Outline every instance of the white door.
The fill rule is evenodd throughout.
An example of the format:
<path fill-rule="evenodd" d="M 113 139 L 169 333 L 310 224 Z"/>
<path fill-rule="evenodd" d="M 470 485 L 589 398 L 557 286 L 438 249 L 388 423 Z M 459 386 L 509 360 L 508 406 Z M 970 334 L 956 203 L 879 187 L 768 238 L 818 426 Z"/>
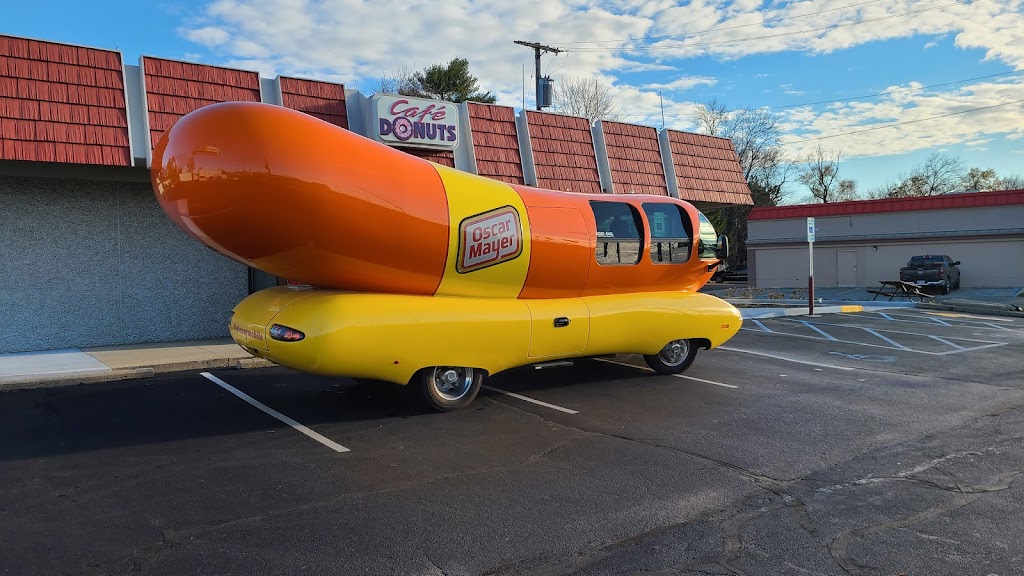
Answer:
<path fill-rule="evenodd" d="M 837 285 L 843 287 L 856 286 L 857 278 L 857 252 L 854 250 L 839 250 L 837 253 Z"/>

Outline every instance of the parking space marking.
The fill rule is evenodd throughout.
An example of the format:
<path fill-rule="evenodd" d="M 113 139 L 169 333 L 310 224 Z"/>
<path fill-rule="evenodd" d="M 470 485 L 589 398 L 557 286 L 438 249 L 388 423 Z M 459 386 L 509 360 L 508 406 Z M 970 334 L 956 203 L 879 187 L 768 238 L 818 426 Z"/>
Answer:
<path fill-rule="evenodd" d="M 945 320 L 931 316 L 912 316 L 893 313 L 871 312 L 890 321 L 917 324 L 936 324 L 947 327 L 963 327 L 989 329 L 1008 331 L 1013 331 L 1013 329 L 987 321 L 976 321 L 979 317 L 961 316 L 951 317 L 947 316 L 947 318 L 955 318 L 959 321 L 955 324 Z M 965 320 L 961 318 L 975 318 L 976 320 Z"/>
<path fill-rule="evenodd" d="M 573 410 L 524 396 L 519 394 L 485 385 L 482 385 L 481 388 L 507 395 L 514 398 L 545 407 L 569 414 L 578 414 L 578 411 Z"/>
<path fill-rule="evenodd" d="M 866 328 L 861 328 L 871 334 L 877 337 L 899 349 L 903 350 L 910 351 L 911 349 L 887 337 L 872 329 Z M 963 350 L 962 346 L 960 349 Z"/>
<path fill-rule="evenodd" d="M 772 332 L 772 330 L 770 329 L 764 324 L 759 320 L 754 319 L 756 320 L 752 320 L 753 323 L 760 327 L 763 331 L 768 332 Z"/>
<path fill-rule="evenodd" d="M 852 371 L 857 369 L 855 368 L 819 363 L 797 359 L 761 352 L 749 350 L 745 350 L 726 346 L 720 346 L 716 349 L 726 351 L 742 353 L 766 357 L 789 362 L 795 363 L 841 370 Z"/>
<path fill-rule="evenodd" d="M 769 332 L 776 335 L 852 344 L 856 345 L 900 350 L 914 353 L 934 355 L 946 355 L 1008 345 L 1008 342 L 1002 342 L 960 337 L 952 337 L 938 338 L 928 334 L 894 330 L 873 329 L 869 327 L 855 324 L 844 324 L 824 322 L 811 322 L 804 320 L 785 318 L 777 318 L 778 322 L 793 325 L 800 325 L 814 330 L 823 336 L 816 336 L 771 330 Z M 900 334 L 910 336 L 929 338 L 940 343 L 950 346 L 950 350 L 940 351 L 918 350 L 900 343 L 882 334 L 882 332 L 889 334 Z M 834 326 L 840 328 L 853 328 L 861 330 L 881 340 L 887 344 L 879 344 L 841 339 L 833 337 L 817 327 L 820 326 Z M 966 346 L 954 343 L 953 340 L 961 342 L 969 342 L 977 345 Z M 760 331 L 752 328 L 741 328 L 741 330 Z"/>
<path fill-rule="evenodd" d="M 671 376 L 695 381 L 732 389 L 740 388 L 738 386 L 714 381 L 703 379 L 682 374 L 671 374 Z M 648 367 L 631 364 L 603 358 L 597 358 L 597 360 L 604 362 L 643 370 L 653 372 L 654 370 Z"/>
<path fill-rule="evenodd" d="M 942 338 L 938 336 L 931 335 L 929 337 L 944 344 L 948 345 L 957 349 L 964 350 L 965 348 L 959 345 Z"/>
<path fill-rule="evenodd" d="M 806 326 L 819 333 L 828 339 L 833 341 L 837 340 L 837 339 L 824 331 L 816 327 L 815 325 L 808 321 L 801 321 L 802 324 Z"/>
<path fill-rule="evenodd" d="M 239 390 L 228 384 L 219 378 L 207 372 L 202 372 L 201 375 L 211 381 L 217 384 L 232 394 L 269 415 L 287 424 L 298 431 L 335 451 L 340 453 L 349 452 L 349 449 L 325 437 L 287 416 L 263 404 Z"/>

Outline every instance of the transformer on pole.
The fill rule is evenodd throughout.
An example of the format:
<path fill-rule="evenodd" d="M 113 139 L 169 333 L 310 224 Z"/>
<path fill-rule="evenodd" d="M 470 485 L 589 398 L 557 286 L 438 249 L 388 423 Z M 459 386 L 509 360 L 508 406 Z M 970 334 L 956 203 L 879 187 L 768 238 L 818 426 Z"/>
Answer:
<path fill-rule="evenodd" d="M 536 87 L 535 94 L 536 108 L 538 111 L 545 107 L 550 107 L 552 102 L 552 82 L 550 77 L 541 78 L 541 64 L 540 62 L 541 52 L 549 52 L 555 54 L 564 52 L 564 50 L 533 42 L 517 41 L 513 43 L 533 48 L 535 55 L 535 69 Z"/>

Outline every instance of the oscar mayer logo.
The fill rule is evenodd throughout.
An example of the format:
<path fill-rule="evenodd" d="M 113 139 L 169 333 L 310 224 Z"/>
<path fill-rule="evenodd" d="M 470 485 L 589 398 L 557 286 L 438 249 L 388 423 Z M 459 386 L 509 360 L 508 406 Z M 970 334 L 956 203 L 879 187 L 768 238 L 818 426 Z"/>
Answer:
<path fill-rule="evenodd" d="M 459 273 L 465 273 L 517 258 L 522 252 L 523 246 L 521 229 L 518 212 L 512 206 L 506 206 L 467 218 L 460 225 L 460 238 L 459 253 L 456 268 Z"/>

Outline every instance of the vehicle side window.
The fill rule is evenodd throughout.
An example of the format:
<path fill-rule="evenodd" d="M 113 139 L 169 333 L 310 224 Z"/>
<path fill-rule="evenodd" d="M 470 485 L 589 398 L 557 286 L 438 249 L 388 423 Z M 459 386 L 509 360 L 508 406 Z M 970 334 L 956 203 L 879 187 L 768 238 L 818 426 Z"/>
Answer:
<path fill-rule="evenodd" d="M 718 258 L 716 250 L 717 242 L 717 234 L 712 224 L 702 212 L 698 212 L 700 226 L 699 229 L 699 258 L 703 260 L 712 260 Z"/>
<path fill-rule="evenodd" d="M 596 259 L 600 265 L 632 265 L 639 263 L 642 241 L 642 224 L 637 210 L 625 202 L 590 201 L 594 214 L 597 230 Z"/>
<path fill-rule="evenodd" d="M 667 203 L 644 203 L 642 207 L 647 217 L 651 230 L 650 258 L 653 263 L 682 263 L 688 261 L 692 246 L 692 228 L 689 216 L 678 205 Z"/>

